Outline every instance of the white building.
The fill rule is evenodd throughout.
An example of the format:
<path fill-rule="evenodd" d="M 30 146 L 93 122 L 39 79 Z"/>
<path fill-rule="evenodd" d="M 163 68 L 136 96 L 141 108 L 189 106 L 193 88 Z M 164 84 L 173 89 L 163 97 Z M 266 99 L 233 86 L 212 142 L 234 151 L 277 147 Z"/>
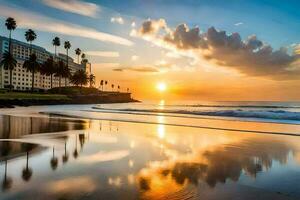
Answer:
<path fill-rule="evenodd" d="M 31 76 L 32 76 L 31 72 L 27 72 L 23 67 L 24 61 L 28 59 L 30 50 L 30 45 L 27 43 L 12 39 L 12 50 L 14 58 L 17 60 L 17 67 L 13 71 L 12 84 L 15 90 L 21 90 L 23 91 L 31 89 Z M 35 79 L 34 88 L 43 90 L 50 89 L 50 76 L 42 75 L 38 72 L 35 75 Z M 38 60 L 41 64 L 45 62 L 49 57 L 54 55 L 43 48 L 32 44 L 32 53 L 36 54 Z M 9 82 L 9 70 L 4 70 L 3 67 L 0 67 L 0 88 L 8 88 L 10 83 Z M 0 61 L 4 52 L 8 51 L 9 47 L 9 38 L 4 37 L 0 36 Z M 82 69 L 86 70 L 86 65 L 80 64 L 75 63 L 73 59 L 70 56 L 68 65 L 72 74 L 78 70 Z M 53 87 L 59 87 L 59 78 L 54 76 L 53 77 Z M 63 54 L 58 54 L 58 57 L 62 60 L 66 62 L 67 56 Z M 65 81 L 66 80 L 62 79 L 61 86 L 65 86 Z M 69 81 L 67 80 L 68 85 Z"/>

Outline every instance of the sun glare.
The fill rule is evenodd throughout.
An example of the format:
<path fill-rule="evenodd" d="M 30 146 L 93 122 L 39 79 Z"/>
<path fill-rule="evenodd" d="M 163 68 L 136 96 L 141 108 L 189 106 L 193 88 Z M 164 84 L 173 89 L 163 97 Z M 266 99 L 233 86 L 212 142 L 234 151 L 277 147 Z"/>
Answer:
<path fill-rule="evenodd" d="M 167 89 L 167 85 L 163 82 L 159 82 L 161 83 L 158 83 L 156 87 L 158 91 L 163 92 Z"/>

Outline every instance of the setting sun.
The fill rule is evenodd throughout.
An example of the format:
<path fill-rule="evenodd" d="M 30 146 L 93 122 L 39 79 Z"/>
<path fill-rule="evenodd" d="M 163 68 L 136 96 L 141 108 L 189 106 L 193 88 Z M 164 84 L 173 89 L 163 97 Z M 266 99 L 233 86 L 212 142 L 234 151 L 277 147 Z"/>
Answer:
<path fill-rule="evenodd" d="M 158 91 L 163 92 L 167 89 L 167 85 L 163 82 L 159 82 L 161 83 L 158 83 L 156 87 Z"/>

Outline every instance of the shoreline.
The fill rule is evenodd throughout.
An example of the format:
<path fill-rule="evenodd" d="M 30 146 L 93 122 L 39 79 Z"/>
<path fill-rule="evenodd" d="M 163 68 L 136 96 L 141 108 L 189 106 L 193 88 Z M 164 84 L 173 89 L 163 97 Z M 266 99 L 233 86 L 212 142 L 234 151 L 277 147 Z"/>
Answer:
<path fill-rule="evenodd" d="M 116 103 L 120 103 L 141 102 L 132 98 L 131 97 L 129 93 L 111 93 L 113 94 L 100 95 L 96 95 L 92 94 L 88 95 L 75 95 L 65 96 L 65 98 L 54 99 L 48 98 L 43 99 L 39 98 L 20 98 L 4 99 L 0 99 L 0 108 L 15 108 L 15 106 L 27 107 L 30 106 L 52 105 L 78 104 L 101 104 Z"/>

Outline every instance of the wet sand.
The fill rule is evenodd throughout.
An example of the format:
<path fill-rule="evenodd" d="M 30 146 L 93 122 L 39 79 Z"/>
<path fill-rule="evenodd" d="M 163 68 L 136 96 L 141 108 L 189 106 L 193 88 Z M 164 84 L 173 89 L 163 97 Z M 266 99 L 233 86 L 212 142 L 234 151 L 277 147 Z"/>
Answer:
<path fill-rule="evenodd" d="M 210 119 L 190 119 L 177 117 L 129 115 L 117 113 L 103 113 L 91 112 L 91 105 L 80 106 L 47 106 L 1 110 L 0 123 L 0 147 L 1 151 L 0 178 L 2 185 L 0 199 L 124 199 L 300 199 L 299 184 L 300 178 L 300 139 L 297 135 L 300 129 L 300 125 L 234 121 Z M 292 133 L 285 136 L 281 133 Z M 273 134 L 266 134 L 262 132 L 269 132 Z"/>

